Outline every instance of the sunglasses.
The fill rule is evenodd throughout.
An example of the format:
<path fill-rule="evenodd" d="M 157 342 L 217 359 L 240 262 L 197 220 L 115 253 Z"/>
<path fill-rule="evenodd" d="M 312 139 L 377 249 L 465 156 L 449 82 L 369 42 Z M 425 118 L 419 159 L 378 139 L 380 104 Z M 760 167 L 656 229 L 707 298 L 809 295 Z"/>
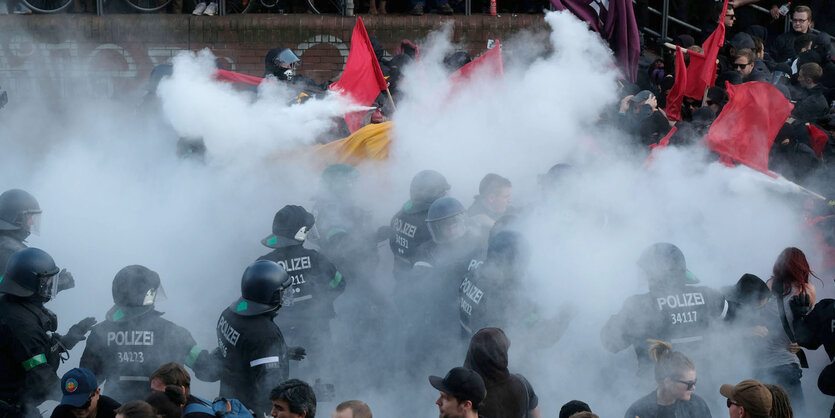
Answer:
<path fill-rule="evenodd" d="M 726 403 L 728 408 L 729 408 L 733 405 L 737 405 L 738 406 L 739 404 L 729 399 L 727 399 Z"/>
<path fill-rule="evenodd" d="M 737 19 L 736 18 L 736 16 L 732 14 L 727 14 L 724 16 L 731 18 L 733 20 Z"/>
<path fill-rule="evenodd" d="M 731 66 L 736 69 L 743 69 L 750 65 L 752 63 L 739 64 L 735 63 Z"/>
<path fill-rule="evenodd" d="M 807 21 L 809 19 L 791 19 L 791 22 L 794 23 L 803 23 Z"/>
<path fill-rule="evenodd" d="M 689 381 L 684 381 L 675 379 L 676 382 L 684 384 L 687 386 L 687 390 L 693 390 L 697 383 L 697 380 Z"/>

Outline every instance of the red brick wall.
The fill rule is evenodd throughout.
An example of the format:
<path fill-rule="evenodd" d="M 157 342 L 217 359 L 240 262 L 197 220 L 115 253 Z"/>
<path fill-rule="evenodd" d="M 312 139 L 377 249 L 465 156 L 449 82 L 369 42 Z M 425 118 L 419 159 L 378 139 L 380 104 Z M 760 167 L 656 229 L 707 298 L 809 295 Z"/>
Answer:
<path fill-rule="evenodd" d="M 320 82 L 335 77 L 341 72 L 350 47 L 350 39 L 355 18 L 337 16 L 291 15 L 252 15 L 217 17 L 160 14 L 92 16 L 60 14 L 61 15 L 0 16 L 0 86 L 16 94 L 47 88 L 61 95 L 70 95 L 74 89 L 90 90 L 99 95 L 110 96 L 131 90 L 145 82 L 154 65 L 165 62 L 181 50 L 197 50 L 208 48 L 223 61 L 227 69 L 253 75 L 262 75 L 264 54 L 271 48 L 281 46 L 292 48 L 302 59 L 301 72 Z M 505 39 L 522 28 L 545 28 L 545 23 L 541 15 L 489 17 L 484 15 L 444 17 L 433 14 L 419 17 L 403 16 L 363 16 L 369 34 L 380 39 L 389 54 L 394 54 L 396 46 L 402 38 L 419 41 L 452 20 L 454 41 L 467 47 L 471 54 L 479 54 L 485 47 L 488 39 Z"/>

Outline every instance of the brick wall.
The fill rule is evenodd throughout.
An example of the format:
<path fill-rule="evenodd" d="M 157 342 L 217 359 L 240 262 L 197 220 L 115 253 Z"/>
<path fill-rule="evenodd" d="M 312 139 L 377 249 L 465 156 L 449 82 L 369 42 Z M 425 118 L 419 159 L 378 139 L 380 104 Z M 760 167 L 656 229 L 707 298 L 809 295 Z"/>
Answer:
<path fill-rule="evenodd" d="M 262 75 L 264 54 L 271 48 L 281 46 L 292 48 L 302 59 L 301 72 L 320 82 L 335 77 L 341 72 L 349 51 L 351 34 L 355 19 L 338 16 L 292 15 L 260 15 L 256 14 L 219 17 L 156 14 L 144 15 L 110 15 L 102 17 L 86 15 L 58 14 L 60 15 L 0 16 L 0 86 L 15 94 L 44 89 L 63 95 L 69 95 L 76 89 L 88 90 L 104 96 L 118 95 L 143 84 L 154 65 L 165 62 L 181 50 L 211 49 L 227 69 L 253 75 Z M 523 28 L 544 29 L 546 25 L 541 15 L 491 17 L 482 15 L 445 17 L 434 15 L 418 16 L 363 16 L 369 35 L 379 38 L 388 53 L 393 54 L 401 38 L 419 41 L 448 22 L 453 22 L 453 40 L 466 47 L 473 55 L 482 52 L 488 39 L 504 39 Z"/>

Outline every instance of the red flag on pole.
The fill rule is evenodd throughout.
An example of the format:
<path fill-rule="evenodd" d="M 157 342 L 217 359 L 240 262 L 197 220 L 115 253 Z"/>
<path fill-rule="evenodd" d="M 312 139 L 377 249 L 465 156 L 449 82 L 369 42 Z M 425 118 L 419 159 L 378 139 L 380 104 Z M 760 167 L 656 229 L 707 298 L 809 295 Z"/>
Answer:
<path fill-rule="evenodd" d="M 770 149 L 779 131 L 791 113 L 794 106 L 772 84 L 757 81 L 744 83 L 736 86 L 726 83 L 729 101 L 712 125 L 706 138 L 707 146 L 713 151 L 776 178 L 776 175 L 768 170 L 768 157 Z"/>
<path fill-rule="evenodd" d="M 252 76 L 235 72 L 220 69 L 216 69 L 215 78 L 220 81 L 231 82 L 243 83 L 258 86 L 264 79 L 260 77 Z"/>
<path fill-rule="evenodd" d="M 357 21 L 354 27 L 349 55 L 342 75 L 338 81 L 330 85 L 330 90 L 351 97 L 355 103 L 365 106 L 370 106 L 381 92 L 387 89 L 387 83 L 383 75 L 361 17 L 357 17 Z M 345 119 L 349 129 L 353 133 L 361 127 L 361 123 L 365 110 L 346 114 Z"/>
<path fill-rule="evenodd" d="M 681 121 L 681 116 L 682 106 L 684 95 L 684 91 L 687 85 L 688 75 L 683 52 L 681 48 L 677 46 L 675 66 L 675 83 L 667 97 L 667 101 L 665 111 L 668 119 L 672 121 Z"/>
<path fill-rule="evenodd" d="M 716 61 L 719 50 L 723 45 L 725 40 L 725 30 L 724 21 L 727 10 L 728 0 L 724 0 L 723 8 L 718 20 L 718 26 L 710 36 L 705 41 L 702 46 L 704 52 L 703 56 L 691 53 L 690 56 L 690 65 L 688 68 L 688 84 L 686 89 L 684 95 L 698 100 L 702 99 L 706 88 L 713 85 L 716 79 L 716 73 L 717 65 Z"/>
<path fill-rule="evenodd" d="M 669 145 L 670 140 L 677 130 L 677 127 L 674 126 L 658 143 L 652 144 L 650 146 L 651 151 L 644 164 L 644 168 L 646 168 L 653 162 L 656 157 L 656 153 L 665 148 Z"/>
<path fill-rule="evenodd" d="M 500 41 L 496 41 L 495 46 L 487 51 L 477 58 L 465 65 L 449 76 L 450 82 L 454 85 L 468 81 L 477 73 L 481 73 L 488 74 L 492 76 L 502 76 L 503 72 L 502 53 L 501 55 Z"/>

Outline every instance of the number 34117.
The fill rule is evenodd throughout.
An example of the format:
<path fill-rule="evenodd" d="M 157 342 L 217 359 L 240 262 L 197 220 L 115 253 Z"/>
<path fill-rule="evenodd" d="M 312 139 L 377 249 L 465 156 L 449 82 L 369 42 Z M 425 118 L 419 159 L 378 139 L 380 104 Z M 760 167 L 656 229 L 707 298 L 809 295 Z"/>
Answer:
<path fill-rule="evenodd" d="M 672 323 L 674 325 L 688 323 L 692 323 L 697 322 L 697 311 L 688 311 L 690 312 L 685 312 L 670 314 Z"/>

